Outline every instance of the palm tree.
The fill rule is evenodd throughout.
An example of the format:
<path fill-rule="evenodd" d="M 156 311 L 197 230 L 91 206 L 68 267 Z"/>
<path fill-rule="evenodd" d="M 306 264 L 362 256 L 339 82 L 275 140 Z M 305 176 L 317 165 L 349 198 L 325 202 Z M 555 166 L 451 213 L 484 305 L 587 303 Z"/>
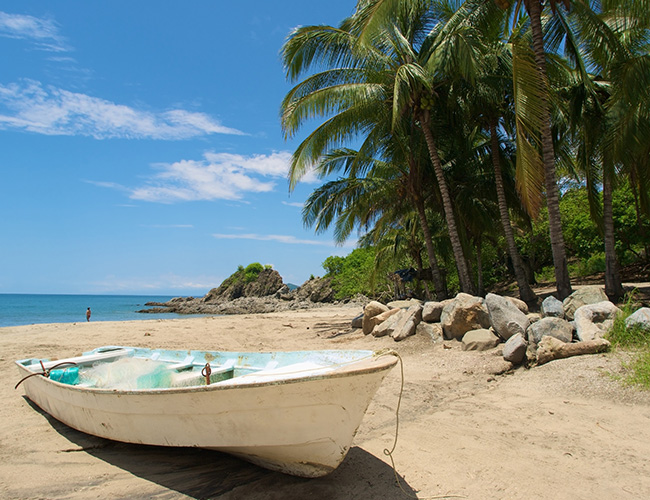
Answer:
<path fill-rule="evenodd" d="M 549 220 L 549 231 L 554 265 L 558 299 L 563 299 L 572 293 L 566 255 L 566 250 L 562 231 L 559 206 L 559 191 L 556 177 L 555 156 L 551 126 L 550 93 L 546 64 L 546 54 L 544 46 L 544 32 L 542 26 L 542 18 L 543 0 L 494 0 L 497 5 L 502 8 L 508 8 L 515 4 L 517 13 L 523 3 L 529 17 L 536 73 L 535 83 L 539 90 L 538 112 L 538 120 L 536 124 L 539 128 L 544 174 L 544 182 Z M 548 4 L 555 13 L 560 3 L 568 9 L 571 2 L 567 0 L 549 0 Z"/>
<path fill-rule="evenodd" d="M 414 2 L 413 9 L 401 13 L 390 27 L 371 34 L 371 44 L 359 44 L 373 2 L 360 1 L 355 15 L 343 22 L 339 28 L 325 27 L 298 28 L 289 38 L 283 48 L 283 61 L 289 77 L 295 79 L 314 65 L 330 68 L 306 78 L 288 93 L 282 105 L 282 125 L 287 137 L 293 136 L 306 120 L 316 117 L 329 117 L 297 147 L 289 173 L 291 186 L 329 150 L 361 136 L 363 141 L 359 151 L 363 157 L 381 156 L 386 147 L 386 139 L 414 118 L 424 134 L 440 192 L 448 231 L 454 252 L 462 291 L 472 293 L 473 286 L 455 220 L 453 208 L 441 160 L 438 153 L 432 113 L 435 90 L 433 83 L 444 67 L 449 67 L 458 56 L 453 50 L 462 30 L 453 30 L 459 23 L 455 17 L 447 30 L 431 31 L 428 2 Z M 460 66 L 466 67 L 472 58 L 477 62 L 477 54 L 466 55 L 470 51 L 465 44 Z"/>

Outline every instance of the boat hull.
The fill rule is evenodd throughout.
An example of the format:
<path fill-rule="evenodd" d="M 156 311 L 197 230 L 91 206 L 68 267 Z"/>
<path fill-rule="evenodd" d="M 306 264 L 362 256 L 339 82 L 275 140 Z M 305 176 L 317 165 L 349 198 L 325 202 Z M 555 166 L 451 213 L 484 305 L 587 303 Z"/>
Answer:
<path fill-rule="evenodd" d="M 397 361 L 392 355 L 364 360 L 338 368 L 326 374 L 286 380 L 279 380 L 241 385 L 213 385 L 197 387 L 126 391 L 80 387 L 60 383 L 42 376 L 33 376 L 23 381 L 26 396 L 46 412 L 70 427 L 89 434 L 117 441 L 151 445 L 208 448 L 232 454 L 271 469 L 304 477 L 316 477 L 326 475 L 335 469 L 345 457 L 364 414 L 385 375 Z M 23 377 L 34 373 L 17 363 Z"/>

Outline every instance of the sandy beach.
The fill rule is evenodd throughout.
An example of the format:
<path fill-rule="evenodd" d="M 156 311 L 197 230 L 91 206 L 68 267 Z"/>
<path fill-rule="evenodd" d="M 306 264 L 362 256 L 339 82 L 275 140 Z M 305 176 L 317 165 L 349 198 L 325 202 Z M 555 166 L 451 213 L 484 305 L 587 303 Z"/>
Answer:
<path fill-rule="evenodd" d="M 404 499 L 415 496 L 422 498 L 516 499 L 650 499 L 650 393 L 624 387 L 612 375 L 620 372 L 624 354 L 614 353 L 558 360 L 537 368 L 502 374 L 503 362 L 499 351 L 463 352 L 458 341 L 435 342 L 417 335 L 398 343 L 387 337 L 378 339 L 348 328 L 350 319 L 362 311 L 359 307 L 344 306 L 296 312 L 167 320 L 36 325 L 0 329 L 2 386 L 0 410 L 0 497 L 4 499 L 116 499 L 139 498 L 172 499 Z M 401 403 L 399 437 L 394 457 L 401 488 L 396 483 L 390 461 L 383 451 L 393 445 L 400 380 L 399 366 L 389 374 L 369 408 L 345 461 L 331 476 L 308 480 L 275 473 L 221 453 L 195 449 L 172 449 L 117 443 L 76 432 L 46 415 L 25 398 L 21 388 L 13 390 L 19 376 L 13 360 L 29 357 L 62 357 L 75 355 L 102 345 L 229 350 L 287 350 L 333 348 L 396 349 L 404 363 L 404 393 Z"/>

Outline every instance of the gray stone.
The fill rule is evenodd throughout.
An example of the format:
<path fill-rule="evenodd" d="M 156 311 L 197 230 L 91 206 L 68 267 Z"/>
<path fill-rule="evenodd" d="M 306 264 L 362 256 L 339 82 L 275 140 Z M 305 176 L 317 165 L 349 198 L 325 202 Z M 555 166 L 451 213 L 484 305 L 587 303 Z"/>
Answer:
<path fill-rule="evenodd" d="M 563 303 L 554 296 L 550 295 L 544 299 L 541 305 L 541 313 L 543 317 L 553 317 L 564 318 L 564 312 Z"/>
<path fill-rule="evenodd" d="M 429 323 L 436 323 L 440 321 L 441 314 L 445 303 L 441 302 L 430 301 L 424 303 L 423 308 L 422 316 L 422 320 Z"/>
<path fill-rule="evenodd" d="M 599 302 L 608 301 L 608 299 L 602 286 L 594 285 L 580 288 L 564 299 L 563 303 L 564 315 L 567 320 L 573 320 L 575 311 L 580 307 L 584 305 L 594 304 Z"/>
<path fill-rule="evenodd" d="M 351 327 L 354 328 L 362 328 L 363 316 L 363 314 L 361 314 L 357 316 L 351 321 Z"/>
<path fill-rule="evenodd" d="M 650 332 L 650 308 L 644 307 L 639 309 L 629 316 L 625 321 L 626 329 L 639 328 L 645 332 Z"/>
<path fill-rule="evenodd" d="M 525 360 L 528 346 L 528 342 L 525 340 L 524 336 L 520 334 L 517 334 L 510 337 L 504 346 L 502 355 L 505 360 L 517 365 L 521 364 Z"/>
<path fill-rule="evenodd" d="M 612 328 L 616 316 L 621 312 L 619 308 L 607 300 L 598 303 L 581 306 L 575 311 L 574 318 L 574 322 L 577 336 L 580 341 L 585 341 L 603 338 L 606 333 Z"/>
<path fill-rule="evenodd" d="M 490 318 L 486 307 L 482 298 L 463 293 L 459 293 L 451 302 L 444 306 L 441 316 L 441 322 L 443 329 L 445 339 L 456 339 L 461 340 L 467 331 L 490 327 Z"/>
<path fill-rule="evenodd" d="M 485 299 L 485 304 L 487 308 L 492 326 L 498 335 L 505 340 L 518 333 L 524 335 L 530 323 L 526 315 L 509 299 L 495 294 L 489 293 Z"/>
<path fill-rule="evenodd" d="M 487 329 L 477 329 L 466 332 L 462 338 L 463 350 L 472 350 L 483 351 L 491 349 L 495 347 L 499 344 L 499 338 Z"/>
<path fill-rule="evenodd" d="M 562 341 L 563 342 L 571 342 L 573 337 L 573 326 L 568 322 L 566 320 L 554 317 L 546 317 L 529 326 L 526 333 L 528 341 L 538 345 L 544 336 L 550 336 Z"/>

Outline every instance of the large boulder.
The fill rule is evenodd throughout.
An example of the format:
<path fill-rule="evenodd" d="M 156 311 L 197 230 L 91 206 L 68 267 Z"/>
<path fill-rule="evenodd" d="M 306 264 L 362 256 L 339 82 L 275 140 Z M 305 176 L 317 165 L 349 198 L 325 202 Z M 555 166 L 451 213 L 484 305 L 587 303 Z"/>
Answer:
<path fill-rule="evenodd" d="M 404 314 L 400 315 L 399 319 L 395 326 L 392 336 L 395 341 L 399 341 L 415 334 L 417 326 L 421 321 L 422 317 L 422 307 L 420 304 L 416 304 L 409 307 Z"/>
<path fill-rule="evenodd" d="M 516 334 L 524 335 L 530 323 L 527 316 L 509 299 L 495 294 L 489 293 L 485 299 L 485 304 L 487 308 L 492 326 L 499 336 L 506 340 Z"/>
<path fill-rule="evenodd" d="M 209 291 L 202 300 L 206 303 L 215 303 L 229 301 L 242 297 L 263 297 L 275 294 L 283 287 L 283 281 L 281 276 L 276 270 L 270 269 L 262 269 L 253 281 L 248 282 L 243 267 L 228 278 L 222 282 L 220 286 Z"/>
<path fill-rule="evenodd" d="M 543 317 L 553 317 L 564 318 L 564 311 L 563 302 L 557 299 L 552 294 L 544 299 L 541 305 L 541 313 Z"/>
<path fill-rule="evenodd" d="M 580 307 L 585 305 L 593 304 L 609 300 L 602 286 L 594 285 L 592 286 L 586 286 L 577 290 L 563 300 L 564 315 L 566 319 L 573 320 L 575 311 Z"/>
<path fill-rule="evenodd" d="M 462 339 L 463 350 L 472 350 L 483 351 L 491 349 L 495 347 L 499 344 L 499 338 L 487 329 L 477 329 L 466 332 Z"/>
<path fill-rule="evenodd" d="M 377 323 L 371 321 L 374 317 L 389 310 L 388 306 L 384 305 L 377 301 L 370 301 L 364 308 L 362 324 L 363 333 L 366 335 L 370 334 Z"/>
<path fill-rule="evenodd" d="M 478 329 L 491 327 L 489 315 L 482 298 L 473 296 L 465 293 L 459 293 L 454 300 L 447 304 L 443 309 L 440 321 L 442 325 L 445 338 L 461 340 L 467 331 Z"/>
<path fill-rule="evenodd" d="M 616 316 L 622 311 L 608 300 L 597 303 L 581 306 L 575 311 L 574 318 L 574 322 L 577 336 L 580 341 L 585 341 L 603 338 L 606 333 L 612 328 Z"/>
<path fill-rule="evenodd" d="M 529 326 L 526 333 L 528 341 L 534 344 L 539 344 L 544 336 L 549 336 L 555 338 L 563 342 L 571 342 L 573 337 L 573 326 L 568 322 L 566 320 L 554 317 L 545 317 Z"/>
<path fill-rule="evenodd" d="M 626 318 L 625 323 L 626 329 L 638 328 L 645 332 L 650 333 L 650 308 L 644 307 L 639 309 L 632 314 Z"/>

